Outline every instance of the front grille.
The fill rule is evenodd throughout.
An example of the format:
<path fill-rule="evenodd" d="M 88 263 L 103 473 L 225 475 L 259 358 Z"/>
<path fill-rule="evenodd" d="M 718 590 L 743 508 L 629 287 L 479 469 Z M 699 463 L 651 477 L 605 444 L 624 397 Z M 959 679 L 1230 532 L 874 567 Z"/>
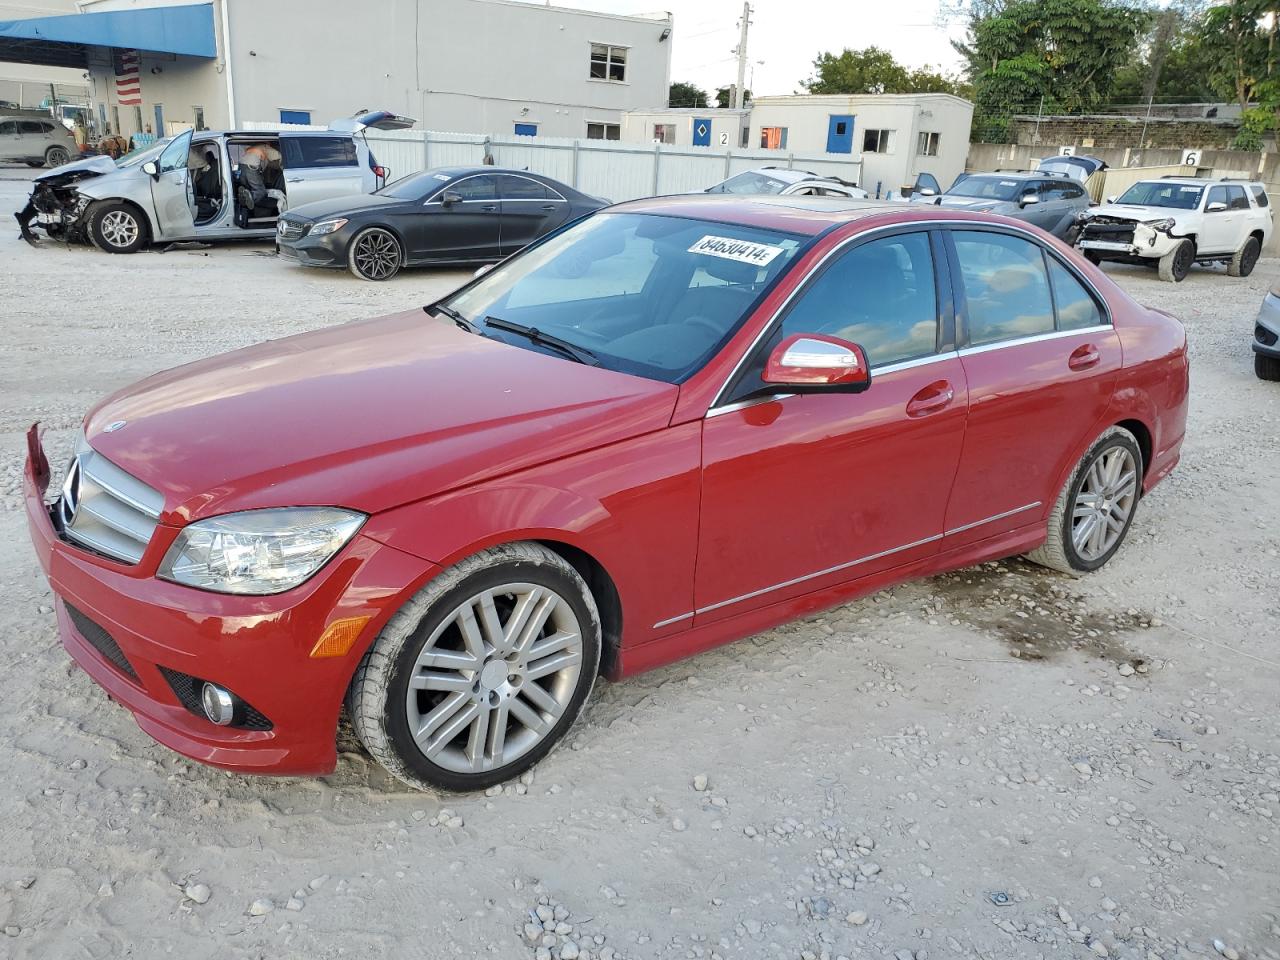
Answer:
<path fill-rule="evenodd" d="M 1280 338 L 1276 333 L 1259 324 L 1255 326 L 1254 336 L 1256 340 L 1265 346 L 1274 346 Z"/>
<path fill-rule="evenodd" d="M 1082 230 L 1082 239 L 1121 243 L 1133 243 L 1135 223 L 1131 221 L 1100 217 L 1087 221 Z"/>
<path fill-rule="evenodd" d="M 106 630 L 70 604 L 64 602 L 65 608 L 78 633 L 105 659 L 120 672 L 136 683 L 140 681 L 135 671 L 116 642 Z"/>
<path fill-rule="evenodd" d="M 181 704 L 191 713 L 202 718 L 206 718 L 203 707 L 201 697 L 203 686 L 206 681 L 160 665 L 159 669 Z M 237 718 L 230 726 L 245 729 L 267 731 L 273 729 L 273 724 L 267 717 L 238 697 Z"/>
<path fill-rule="evenodd" d="M 307 232 L 309 225 L 281 219 L 277 222 L 277 230 L 279 238 L 287 240 L 291 240 L 300 238 Z"/>
<path fill-rule="evenodd" d="M 57 507 L 57 514 L 63 535 L 70 541 L 111 558 L 134 564 L 140 560 L 154 532 L 163 504 L 163 495 L 131 476 L 83 442 L 70 468 Z"/>

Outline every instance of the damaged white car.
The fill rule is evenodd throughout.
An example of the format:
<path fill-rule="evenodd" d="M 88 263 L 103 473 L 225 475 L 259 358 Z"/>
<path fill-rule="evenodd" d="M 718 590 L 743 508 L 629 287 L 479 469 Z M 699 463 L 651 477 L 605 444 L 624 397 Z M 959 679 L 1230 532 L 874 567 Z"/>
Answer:
<path fill-rule="evenodd" d="M 1272 232 L 1272 211 L 1262 182 L 1246 180 L 1211 181 L 1199 178 L 1168 177 L 1135 183 L 1118 198 L 1109 198 L 1106 204 L 1082 212 L 1076 245 L 1094 264 L 1109 260 L 1156 265 L 1162 280 L 1176 282 L 1183 280 L 1194 263 L 1226 262 L 1230 276 L 1249 276 Z"/>
<path fill-rule="evenodd" d="M 198 240 L 271 239 L 279 217 L 291 205 L 371 192 L 386 183 L 390 172 L 375 161 L 362 132 L 367 129 L 405 129 L 415 121 L 382 111 L 334 122 L 328 130 L 232 131 L 187 131 L 116 160 L 100 155 L 65 164 L 35 177 L 29 202 L 16 216 L 23 238 L 34 244 L 40 229 L 51 239 L 73 242 L 90 242 L 110 253 L 133 253 L 146 245 Z"/>

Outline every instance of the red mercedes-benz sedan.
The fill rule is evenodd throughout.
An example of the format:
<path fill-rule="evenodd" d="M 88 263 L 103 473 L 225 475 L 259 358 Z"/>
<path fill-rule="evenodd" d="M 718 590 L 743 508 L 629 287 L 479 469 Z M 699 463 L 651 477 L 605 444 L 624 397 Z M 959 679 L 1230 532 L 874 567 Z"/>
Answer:
<path fill-rule="evenodd" d="M 811 198 L 740 198 L 703 195 L 632 202 L 608 209 L 553 235 L 421 310 L 279 340 L 159 374 L 109 398 L 89 414 L 67 478 L 57 491 L 33 426 L 25 495 L 35 550 L 57 596 L 57 617 L 67 650 L 158 741 L 194 759 L 247 773 L 325 773 L 335 766 L 335 729 L 344 706 L 368 751 L 406 783 L 473 790 L 513 776 L 545 756 L 577 718 L 598 674 L 617 679 L 904 580 L 1016 554 L 1074 575 L 1102 567 L 1123 543 L 1139 500 L 1177 464 L 1187 414 L 1188 370 L 1185 331 L 1171 316 L 1139 306 L 1095 267 L 1043 233 L 1006 219 L 933 208 Z"/>

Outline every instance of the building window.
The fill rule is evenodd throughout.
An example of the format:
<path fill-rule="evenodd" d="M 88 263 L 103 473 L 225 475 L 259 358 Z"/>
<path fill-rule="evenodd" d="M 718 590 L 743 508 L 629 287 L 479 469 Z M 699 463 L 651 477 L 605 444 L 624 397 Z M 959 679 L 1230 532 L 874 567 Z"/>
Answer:
<path fill-rule="evenodd" d="M 514 123 L 514 131 L 515 135 L 520 136 L 537 137 L 538 126 L 536 123 L 520 122 Z"/>
<path fill-rule="evenodd" d="M 587 138 L 597 140 L 609 140 L 616 141 L 620 140 L 620 125 L 615 123 L 587 122 Z"/>
<path fill-rule="evenodd" d="M 760 149 L 785 149 L 787 145 L 787 139 L 788 127 L 761 127 Z"/>
<path fill-rule="evenodd" d="M 938 155 L 939 137 L 939 133 L 935 132 L 920 132 L 918 142 L 918 155 L 934 157 Z"/>
<path fill-rule="evenodd" d="M 205 124 L 204 111 L 202 106 L 193 106 L 194 122 L 194 127 L 196 131 L 206 130 Z"/>
<path fill-rule="evenodd" d="M 589 77 L 595 79 L 625 82 L 627 48 L 604 44 L 592 43 L 591 47 Z"/>
<path fill-rule="evenodd" d="M 676 142 L 675 135 L 676 129 L 674 124 L 654 124 L 653 129 L 653 141 L 658 143 L 673 144 Z"/>
<path fill-rule="evenodd" d="M 281 109 L 279 112 L 280 123 L 284 124 L 311 125 L 311 111 Z"/>
<path fill-rule="evenodd" d="M 890 143 L 891 131 L 886 130 L 866 129 L 863 135 L 863 153 L 890 153 Z"/>

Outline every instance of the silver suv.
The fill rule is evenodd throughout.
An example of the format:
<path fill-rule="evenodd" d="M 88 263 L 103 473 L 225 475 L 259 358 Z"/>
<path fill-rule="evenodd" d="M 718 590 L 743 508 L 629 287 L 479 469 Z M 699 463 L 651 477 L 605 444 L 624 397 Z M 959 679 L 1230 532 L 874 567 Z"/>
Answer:
<path fill-rule="evenodd" d="M 110 253 L 133 253 L 147 244 L 198 240 L 269 239 L 275 236 L 277 219 L 287 208 L 314 201 L 371 192 L 386 183 L 389 173 L 371 154 L 362 131 L 366 129 L 405 129 L 415 121 L 380 111 L 333 123 L 328 130 L 234 131 L 187 131 L 115 160 L 104 156 L 89 157 L 35 177 L 28 206 L 16 215 L 24 239 L 36 243 L 33 225 L 55 240 L 88 241 Z"/>
<path fill-rule="evenodd" d="M 0 114 L 0 162 L 21 162 L 33 167 L 47 166 L 55 167 L 67 163 L 80 152 L 73 133 L 53 118 Z"/>
<path fill-rule="evenodd" d="M 998 171 L 993 173 L 963 175 L 943 194 L 936 196 L 918 193 L 912 196 L 912 202 L 935 204 L 941 206 L 1003 215 L 1030 223 L 1061 239 L 1074 231 L 1078 214 L 1089 207 L 1091 198 L 1080 181 L 1064 172 L 1016 171 Z"/>

